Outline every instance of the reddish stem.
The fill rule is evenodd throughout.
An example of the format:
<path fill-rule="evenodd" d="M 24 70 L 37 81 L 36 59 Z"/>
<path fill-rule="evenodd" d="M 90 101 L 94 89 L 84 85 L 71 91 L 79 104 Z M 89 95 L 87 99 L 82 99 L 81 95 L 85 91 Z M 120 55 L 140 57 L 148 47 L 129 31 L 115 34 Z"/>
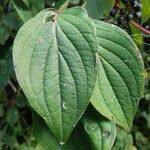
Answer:
<path fill-rule="evenodd" d="M 144 28 L 136 22 L 134 20 L 130 20 L 131 23 L 141 31 L 146 34 L 149 34 L 150 36 L 150 31 Z"/>

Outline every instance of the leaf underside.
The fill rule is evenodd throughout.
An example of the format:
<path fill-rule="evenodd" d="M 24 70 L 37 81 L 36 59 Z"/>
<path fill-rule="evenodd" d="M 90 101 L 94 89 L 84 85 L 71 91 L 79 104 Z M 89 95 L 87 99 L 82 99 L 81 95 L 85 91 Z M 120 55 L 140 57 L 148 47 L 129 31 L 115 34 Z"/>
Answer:
<path fill-rule="evenodd" d="M 64 142 L 68 137 L 76 124 L 84 112 L 89 102 L 95 83 L 96 78 L 95 75 L 95 59 L 93 53 L 97 50 L 96 37 L 94 30 L 94 23 L 89 20 L 85 11 L 80 8 L 72 8 L 59 15 L 57 13 L 50 10 L 44 10 L 32 19 L 25 23 L 18 33 L 14 43 L 13 54 L 16 75 L 21 87 L 23 90 L 31 105 L 38 114 L 43 117 L 46 122 L 59 141 Z"/>

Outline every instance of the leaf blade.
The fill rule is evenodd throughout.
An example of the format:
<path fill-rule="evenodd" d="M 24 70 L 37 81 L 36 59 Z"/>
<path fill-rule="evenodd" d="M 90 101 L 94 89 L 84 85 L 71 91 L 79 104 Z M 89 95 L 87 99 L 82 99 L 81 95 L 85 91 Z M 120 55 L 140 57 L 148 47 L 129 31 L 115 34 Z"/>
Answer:
<path fill-rule="evenodd" d="M 142 7 L 142 23 L 145 23 L 150 17 L 150 11 L 149 7 L 150 5 L 150 1 L 148 0 L 143 0 L 141 1 Z"/>
<path fill-rule="evenodd" d="M 37 0 L 39 1 L 31 0 L 32 1 L 27 0 L 23 1 L 24 0 L 19 1 L 21 0 L 17 1 L 19 0 L 13 0 L 14 6 L 19 15 L 21 19 L 25 22 L 32 18 L 33 17 L 40 11 L 43 9 L 44 9 L 44 0 Z"/>
<path fill-rule="evenodd" d="M 114 0 L 106 0 L 108 1 L 102 0 L 86 0 L 86 8 L 89 15 L 92 19 L 102 19 L 107 16 L 113 7 L 115 2 Z"/>
<path fill-rule="evenodd" d="M 111 120 L 111 121 L 101 116 L 96 114 L 97 112 L 94 113 L 90 111 L 83 116 L 83 120 L 82 120 L 84 128 L 88 136 L 93 149 L 98 150 L 111 150 L 112 147 L 114 143 L 116 135 L 116 127 L 115 123 Z"/>
<path fill-rule="evenodd" d="M 101 114 L 110 119 L 113 117 L 116 119 L 116 123 L 121 126 L 125 128 L 126 130 L 130 130 L 134 116 L 136 112 L 138 105 L 139 99 L 142 94 L 144 86 L 144 80 L 143 75 L 144 69 L 142 59 L 140 55 L 136 46 L 128 35 L 123 31 L 117 27 L 106 23 L 95 21 L 97 30 L 97 34 L 99 41 L 99 51 L 97 55 L 98 72 L 98 76 L 94 92 L 91 99 L 91 102 L 94 106 Z"/>
<path fill-rule="evenodd" d="M 31 105 L 37 113 L 41 115 L 57 138 L 62 142 L 65 142 L 71 132 L 85 110 L 87 106 L 94 87 L 95 81 L 95 64 L 93 52 L 97 50 L 96 37 L 92 32 L 94 27 L 93 23 L 88 20 L 88 16 L 83 14 L 81 9 L 81 14 L 85 17 L 79 17 L 65 13 L 58 16 L 55 12 L 44 10 L 24 25 L 21 30 L 18 34 L 14 46 L 14 63 L 16 67 L 16 72 L 18 80 L 21 86 Z M 85 25 L 83 32 L 82 30 L 81 24 Z M 34 24 L 32 28 L 28 29 L 32 24 Z M 80 7 L 76 10 L 80 12 Z M 84 31 L 86 33 L 84 36 Z M 90 42 L 90 45 L 87 43 Z"/>

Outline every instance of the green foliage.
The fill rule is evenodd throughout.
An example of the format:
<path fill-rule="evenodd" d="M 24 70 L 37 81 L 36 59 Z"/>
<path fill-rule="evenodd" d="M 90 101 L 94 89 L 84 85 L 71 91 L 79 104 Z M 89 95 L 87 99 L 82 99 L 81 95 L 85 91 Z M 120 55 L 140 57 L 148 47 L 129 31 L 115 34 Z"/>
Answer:
<path fill-rule="evenodd" d="M 97 0 L 37 0 L 39 1 L 31 0 L 0 0 L 0 149 L 4 150 L 8 149 L 13 150 L 47 150 L 51 149 L 70 150 L 94 150 L 99 149 L 103 150 L 107 149 L 118 150 L 145 150 L 150 149 L 150 138 L 149 134 L 150 128 L 150 75 L 149 71 L 150 65 L 150 57 L 148 53 L 150 49 L 149 44 L 149 35 L 141 34 L 141 29 L 135 26 L 126 24 L 126 30 L 134 40 L 131 39 L 127 33 L 114 25 L 106 23 L 107 22 L 115 24 L 121 14 L 121 8 L 126 7 L 126 13 L 130 10 L 131 3 L 118 3 L 119 1 L 111 1 Z M 134 18 L 134 21 L 148 29 L 150 15 L 148 7 L 149 0 L 141 0 L 143 14 L 141 19 Z M 16 53 L 17 58 L 13 66 L 12 57 L 12 49 L 15 37 L 18 47 Z M 141 102 L 139 100 L 143 90 L 143 76 L 144 74 L 146 82 L 145 91 Z M 117 12 L 116 17 L 108 16 L 114 4 Z M 137 47 L 141 50 L 146 69 L 143 74 L 143 64 L 139 53 Z M 128 130 L 132 128 L 131 133 L 128 133 L 119 126 L 121 126 Z M 31 113 L 32 106 L 38 113 Z M 14 68 L 17 72 L 17 80 L 14 72 Z M 96 19 L 104 21 L 94 21 L 90 19 Z M 123 27 L 118 22 L 117 26 Z M 140 104 L 137 114 L 138 103 Z M 90 100 L 92 105 L 88 106 Z M 134 44 L 133 40 L 136 42 L 137 46 Z M 51 8 L 42 11 L 45 8 Z M 28 99 L 24 96 L 23 91 Z M 82 8 L 86 7 L 86 11 Z M 123 17 L 127 17 L 125 13 Z M 30 32 L 30 36 L 26 36 Z M 31 61 L 31 66 L 28 62 Z"/>
<path fill-rule="evenodd" d="M 11 125 L 13 126 L 18 120 L 19 116 L 18 110 L 15 108 L 11 108 L 13 109 L 8 109 L 6 116 L 6 122 Z"/>
<path fill-rule="evenodd" d="M 12 62 L 12 56 L 9 52 L 4 58 L 0 59 L 0 90 L 1 90 L 6 86 L 8 82 L 11 82 L 9 81 L 10 77 L 13 77 L 14 76 L 14 72 Z"/>
<path fill-rule="evenodd" d="M 15 39 L 13 52 L 13 56 L 16 74 L 21 87 L 35 111 L 42 117 L 60 142 L 65 142 L 68 138 L 71 132 L 86 108 L 94 88 L 96 76 L 94 58 L 97 64 L 98 80 L 94 93 L 98 97 L 92 98 L 92 101 L 102 100 L 97 104 L 97 101 L 94 106 L 103 115 L 110 119 L 115 117 L 115 122 L 123 127 L 127 130 L 131 129 L 132 122 L 136 111 L 139 99 L 143 91 L 143 69 L 143 65 L 141 56 L 136 46 L 132 40 L 126 33 L 113 25 L 111 25 L 101 22 L 95 21 L 95 26 L 91 19 L 90 20 L 84 9 L 80 7 L 75 7 L 67 10 L 60 14 L 55 13 L 57 12 L 44 10 L 37 15 L 32 19 L 25 23 L 19 31 Z M 110 95 L 107 94 L 108 89 Z"/>
<path fill-rule="evenodd" d="M 6 148 L 15 149 L 13 148 L 19 149 L 19 148 L 21 145 L 19 141 L 17 140 L 19 136 L 20 137 L 23 139 L 24 138 L 28 138 L 28 143 L 32 144 L 31 143 L 29 135 L 25 135 L 28 131 L 29 126 L 30 128 L 29 124 L 28 127 L 26 126 L 25 125 L 23 129 L 22 126 L 21 122 L 23 121 L 24 117 L 19 113 L 19 109 L 17 107 L 13 107 L 6 110 L 6 106 L 4 105 L 0 105 L 0 116 L 1 120 L 0 127 L 0 149 L 8 149 Z M 21 117 L 21 120 L 18 118 Z M 29 145 L 30 147 L 32 146 L 30 145 Z M 21 142 L 21 139 L 20 140 Z"/>
<path fill-rule="evenodd" d="M 117 131 L 117 135 L 115 143 L 112 149 L 113 150 L 136 150 L 136 149 L 133 145 L 133 139 L 132 135 L 127 133 L 123 130 L 120 128 L 118 128 Z"/>
<path fill-rule="evenodd" d="M 99 49 L 97 57 L 98 69 L 98 76 L 94 92 L 91 98 L 91 102 L 96 109 L 105 116 L 110 119 L 115 118 L 117 124 L 123 127 L 127 130 L 130 130 L 135 113 L 136 112 L 139 99 L 143 91 L 143 83 L 144 69 L 143 65 L 142 58 L 136 46 L 128 35 L 122 30 L 116 26 L 101 22 L 95 22 L 97 31 L 97 35 L 99 42 Z"/>
<path fill-rule="evenodd" d="M 143 16 L 142 14 L 142 23 L 145 23 L 150 17 L 150 10 L 149 5 L 150 7 L 150 1 L 148 0 L 141 0 L 142 6 L 143 7 L 142 12 Z"/>
<path fill-rule="evenodd" d="M 61 142 L 59 143 L 54 135 L 50 130 L 46 124 L 45 123 L 43 119 L 38 116 L 34 111 L 33 114 L 33 134 L 38 142 L 40 147 L 40 149 L 45 150 L 53 149 L 62 150 L 75 150 L 79 149 L 80 150 L 85 149 L 89 150 L 91 149 L 89 144 L 88 144 L 85 136 L 83 132 L 83 128 L 79 123 L 76 127 L 71 135 L 69 139 L 65 144 Z"/>
<path fill-rule="evenodd" d="M 85 0 L 86 2 L 86 8 L 89 16 L 94 19 L 102 19 L 107 16 L 108 16 L 109 13 L 113 7 L 115 2 L 115 0 L 106 0 L 108 1 L 104 0 Z"/>
<path fill-rule="evenodd" d="M 43 9 L 44 9 L 44 0 L 13 0 L 14 6 L 19 15 L 21 19 L 25 22 L 33 17 L 40 11 Z"/>
<path fill-rule="evenodd" d="M 114 123 L 112 119 L 111 121 L 103 117 L 98 114 L 96 113 L 98 112 L 93 113 L 90 109 L 85 115 L 83 118 L 83 122 L 84 128 L 86 132 L 89 137 L 89 139 L 93 149 L 96 150 L 110 150 L 112 147 L 114 143 L 116 136 L 116 126 L 115 121 Z"/>
<path fill-rule="evenodd" d="M 2 23 L 0 23 L 0 42 L 3 46 L 5 43 L 5 42 L 9 37 L 9 35 L 8 30 L 6 25 Z"/>
<path fill-rule="evenodd" d="M 141 47 L 143 44 L 143 37 L 139 29 L 137 29 L 134 25 L 130 24 L 130 29 L 133 35 L 133 39 L 135 43 L 136 43 L 138 47 Z"/>

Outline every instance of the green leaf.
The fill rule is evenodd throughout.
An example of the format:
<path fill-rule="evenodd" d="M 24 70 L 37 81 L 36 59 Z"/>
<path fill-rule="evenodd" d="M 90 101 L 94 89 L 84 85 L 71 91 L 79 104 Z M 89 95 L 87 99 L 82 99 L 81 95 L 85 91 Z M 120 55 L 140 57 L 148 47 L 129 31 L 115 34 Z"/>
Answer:
<path fill-rule="evenodd" d="M 8 109 L 6 119 L 7 123 L 8 123 L 13 126 L 18 120 L 19 116 L 19 113 L 17 109 L 15 108 L 10 108 L 12 109 Z"/>
<path fill-rule="evenodd" d="M 133 139 L 132 134 L 130 134 L 126 132 L 122 129 L 121 128 L 117 128 L 117 134 L 115 142 L 113 146 L 112 150 L 135 150 L 132 148 L 136 148 L 133 146 Z"/>
<path fill-rule="evenodd" d="M 97 32 L 97 36 L 99 40 L 99 51 L 97 54 L 97 62 L 98 66 L 97 67 L 98 75 L 97 80 L 93 94 L 91 98 L 91 102 L 96 109 L 103 115 L 109 119 L 114 118 L 117 124 L 121 126 L 127 130 L 131 129 L 133 119 L 137 110 L 138 104 L 140 98 L 143 93 L 144 83 L 144 68 L 142 58 L 138 49 L 133 41 L 126 32 L 116 26 L 106 23 L 98 21 L 95 21 Z"/>
<path fill-rule="evenodd" d="M 83 133 L 83 129 L 78 125 L 77 126 L 71 135 L 66 144 L 62 145 L 60 145 L 53 133 L 50 130 L 43 120 L 35 113 L 33 113 L 33 134 L 36 140 L 37 140 L 41 150 L 51 150 L 49 149 L 56 150 L 85 150 L 83 149 L 89 150 L 91 149 L 89 144 L 87 142 L 85 137 Z"/>
<path fill-rule="evenodd" d="M 16 148 L 19 150 L 41 150 L 41 148 L 33 147 L 31 145 L 23 143 L 24 144 L 20 144 L 19 147 Z"/>
<path fill-rule="evenodd" d="M 6 56 L 3 56 L 2 54 L 3 59 L 0 59 L 0 89 L 3 89 L 7 84 L 10 78 L 13 77 L 14 73 L 12 62 L 12 56 L 11 51 L 9 48 L 7 53 L 7 51 L 6 49 L 7 54 L 6 52 Z"/>
<path fill-rule="evenodd" d="M 55 2 L 54 1 L 55 5 L 54 8 L 58 9 L 64 5 L 64 4 L 69 2 L 69 0 L 60 0 Z"/>
<path fill-rule="evenodd" d="M 5 144 L 9 147 L 11 148 L 9 149 L 13 149 L 14 145 L 17 145 L 16 137 L 13 135 L 8 135 L 10 134 L 6 135 L 5 140 Z"/>
<path fill-rule="evenodd" d="M 18 33 L 14 43 L 13 56 L 16 74 L 20 85 L 34 110 L 43 117 L 46 122 L 59 141 L 63 142 L 65 141 L 84 112 L 88 104 L 94 88 L 96 78 L 95 75 L 95 58 L 93 54 L 97 49 L 97 43 L 94 25 L 88 17 L 84 9 L 76 7 L 68 10 L 62 14 L 58 15 L 57 13 L 49 10 L 45 10 L 39 13 L 37 16 L 25 23 Z"/>
<path fill-rule="evenodd" d="M 89 112 L 83 116 L 83 122 L 84 128 L 88 136 L 92 146 L 93 150 L 111 150 L 112 147 L 114 143 L 116 135 L 116 126 L 114 122 L 107 119 L 103 117 L 96 113 L 94 114 L 93 115 L 91 111 Z"/>
<path fill-rule="evenodd" d="M 139 47 L 143 46 L 143 36 L 140 30 L 134 26 L 134 25 L 130 23 L 130 28 L 132 35 L 133 40 L 134 40 L 138 47 L 139 45 Z"/>
<path fill-rule="evenodd" d="M 3 117 L 4 113 L 4 109 L 2 104 L 0 104 L 0 117 Z"/>
<path fill-rule="evenodd" d="M 7 61 L 4 59 L 5 60 L 0 60 L 0 89 L 2 89 L 7 83 L 9 78 L 9 74 L 8 65 Z"/>
<path fill-rule="evenodd" d="M 150 17 L 150 7 L 149 9 L 150 5 L 150 1 L 148 0 L 141 0 L 142 8 L 142 23 L 146 22 Z"/>
<path fill-rule="evenodd" d="M 2 22 L 0 22 L 0 44 L 3 45 L 4 45 L 6 41 L 9 37 L 9 34 L 7 26 Z M 1 19 L 1 18 L 0 17 L 0 19 Z"/>
<path fill-rule="evenodd" d="M 108 16 L 109 13 L 113 7 L 115 2 L 115 0 L 85 0 L 86 2 L 86 8 L 89 16 L 94 19 L 99 19 L 97 20 L 102 19 L 107 16 Z"/>
<path fill-rule="evenodd" d="M 13 1 L 15 8 L 19 15 L 21 19 L 25 22 L 36 15 L 37 13 L 44 9 L 44 0 L 13 0 Z"/>
<path fill-rule="evenodd" d="M 20 108 L 22 108 L 26 106 L 27 104 L 27 100 L 25 96 L 23 95 L 25 94 L 20 93 L 18 97 L 16 99 L 16 106 Z"/>
<path fill-rule="evenodd" d="M 3 15 L 3 19 L 8 28 L 12 30 L 17 30 L 21 27 L 22 23 L 22 22 L 18 17 L 17 13 L 11 13 L 13 12 L 9 13 L 5 14 L 7 15 Z"/>

